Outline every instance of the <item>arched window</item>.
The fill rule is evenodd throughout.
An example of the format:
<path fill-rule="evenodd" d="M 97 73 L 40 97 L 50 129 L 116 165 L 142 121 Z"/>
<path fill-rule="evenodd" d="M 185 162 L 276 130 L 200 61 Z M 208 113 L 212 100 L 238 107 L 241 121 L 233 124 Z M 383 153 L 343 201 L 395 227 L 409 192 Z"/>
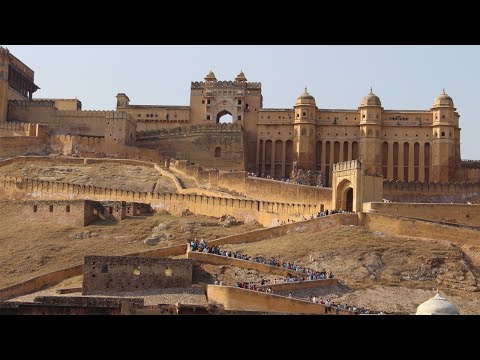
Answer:
<path fill-rule="evenodd" d="M 301 135 L 303 136 L 307 134 L 307 132 L 305 128 L 301 130 Z"/>
<path fill-rule="evenodd" d="M 217 157 L 220 157 L 221 155 L 221 149 L 220 147 L 216 147 L 215 150 L 215 155 L 213 156 Z"/>

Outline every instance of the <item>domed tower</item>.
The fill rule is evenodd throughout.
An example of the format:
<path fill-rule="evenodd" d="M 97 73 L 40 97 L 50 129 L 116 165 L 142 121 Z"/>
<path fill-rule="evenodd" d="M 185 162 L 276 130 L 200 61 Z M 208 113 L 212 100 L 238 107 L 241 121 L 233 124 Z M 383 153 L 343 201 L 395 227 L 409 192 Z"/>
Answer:
<path fill-rule="evenodd" d="M 247 79 L 244 74 L 242 70 L 237 76 L 235 79 L 236 82 L 239 83 L 243 83 L 247 82 Z"/>
<path fill-rule="evenodd" d="M 454 180 L 457 167 L 460 166 L 460 130 L 458 126 L 459 122 L 459 116 L 454 105 L 452 98 L 443 91 L 435 100 L 431 110 L 433 115 L 432 134 L 431 160 L 432 162 L 431 166 L 432 170 L 431 179 L 432 182 L 448 182 Z"/>
<path fill-rule="evenodd" d="M 300 95 L 296 100 L 294 107 L 295 116 L 294 121 L 294 160 L 297 161 L 298 168 L 306 171 L 309 170 L 315 171 L 315 125 L 316 105 L 315 98 L 307 92 L 307 88 L 305 88 L 305 92 Z"/>
<path fill-rule="evenodd" d="M 365 170 L 370 173 L 382 174 L 381 143 L 382 114 L 383 110 L 379 97 L 374 94 L 371 87 L 369 94 L 363 98 L 359 107 L 360 117 L 360 139 L 359 158 L 365 166 Z"/>
<path fill-rule="evenodd" d="M 204 79 L 206 83 L 213 83 L 217 81 L 216 77 L 215 76 L 215 75 L 211 69 L 210 72 L 206 75 Z"/>

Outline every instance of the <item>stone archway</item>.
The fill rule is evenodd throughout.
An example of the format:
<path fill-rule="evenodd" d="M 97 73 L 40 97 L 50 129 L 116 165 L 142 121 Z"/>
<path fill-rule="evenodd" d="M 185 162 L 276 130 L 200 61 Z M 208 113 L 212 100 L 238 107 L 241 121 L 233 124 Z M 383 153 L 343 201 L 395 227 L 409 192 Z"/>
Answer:
<path fill-rule="evenodd" d="M 353 211 L 354 187 L 351 181 L 347 179 L 343 179 L 336 188 L 336 200 L 334 205 L 334 209 L 342 210 L 346 210 Z"/>
<path fill-rule="evenodd" d="M 233 123 L 234 121 L 233 114 L 226 110 L 223 110 L 219 112 L 216 117 L 216 123 Z M 225 116 L 225 115 L 229 115 L 229 117 L 230 119 L 226 121 L 221 121 L 221 118 Z"/>
<path fill-rule="evenodd" d="M 352 212 L 353 210 L 353 188 L 348 188 L 346 191 L 345 199 L 346 198 L 345 210 Z"/>

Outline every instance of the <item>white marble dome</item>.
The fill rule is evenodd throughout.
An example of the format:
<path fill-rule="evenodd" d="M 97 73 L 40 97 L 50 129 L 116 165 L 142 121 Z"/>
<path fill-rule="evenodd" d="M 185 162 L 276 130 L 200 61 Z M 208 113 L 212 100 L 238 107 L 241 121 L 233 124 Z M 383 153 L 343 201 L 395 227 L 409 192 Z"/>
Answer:
<path fill-rule="evenodd" d="M 437 292 L 435 296 L 428 300 L 418 306 L 417 310 L 416 315 L 459 315 L 459 311 L 457 307 L 448 301 Z"/>

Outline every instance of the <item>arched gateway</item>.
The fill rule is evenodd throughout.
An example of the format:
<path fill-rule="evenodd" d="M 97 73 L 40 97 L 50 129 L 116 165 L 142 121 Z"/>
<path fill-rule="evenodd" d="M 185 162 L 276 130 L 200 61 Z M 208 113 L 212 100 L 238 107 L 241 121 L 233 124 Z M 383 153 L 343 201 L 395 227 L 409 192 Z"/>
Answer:
<path fill-rule="evenodd" d="M 383 195 L 383 180 L 382 176 L 375 174 L 367 174 L 363 168 L 362 163 L 358 160 L 353 160 L 334 164 L 332 184 L 333 190 L 332 206 L 334 209 L 358 212 L 363 211 L 363 203 L 377 201 L 382 201 Z"/>

